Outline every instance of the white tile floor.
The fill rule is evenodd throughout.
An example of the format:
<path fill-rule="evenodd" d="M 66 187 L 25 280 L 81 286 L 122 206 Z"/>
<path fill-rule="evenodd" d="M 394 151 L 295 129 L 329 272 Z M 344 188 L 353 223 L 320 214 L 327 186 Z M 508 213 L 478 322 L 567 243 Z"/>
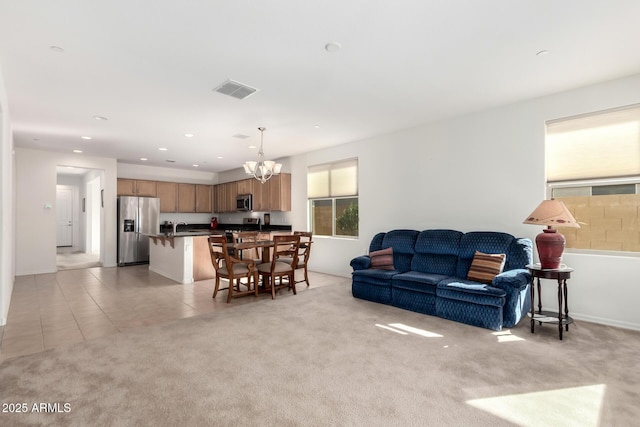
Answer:
<path fill-rule="evenodd" d="M 4 327 L 0 327 L 0 360 L 41 351 L 50 348 L 79 342 L 118 333 L 130 329 L 195 316 L 236 305 L 254 302 L 256 297 L 251 296 L 234 299 L 228 306 L 226 290 L 221 292 L 212 300 L 214 279 L 183 285 L 149 271 L 148 265 L 126 267 L 94 268 L 60 271 L 56 273 L 16 277 L 7 323 Z M 309 271 L 311 287 L 323 286 L 344 279 Z M 299 283 L 296 290 L 303 292 L 308 289 L 305 283 Z M 270 298 L 270 294 L 262 294 L 257 298 Z M 299 280 L 302 276 L 302 270 L 297 272 Z M 226 287 L 226 283 L 223 279 L 221 286 Z"/>

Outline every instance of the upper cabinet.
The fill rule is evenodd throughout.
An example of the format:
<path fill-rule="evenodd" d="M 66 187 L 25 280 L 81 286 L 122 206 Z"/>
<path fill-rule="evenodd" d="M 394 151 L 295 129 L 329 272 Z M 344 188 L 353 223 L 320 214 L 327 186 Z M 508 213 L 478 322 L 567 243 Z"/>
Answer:
<path fill-rule="evenodd" d="M 178 212 L 195 212 L 196 198 L 196 188 L 195 184 L 187 184 L 179 183 L 178 186 Z"/>
<path fill-rule="evenodd" d="M 136 180 L 136 192 L 138 196 L 147 197 L 157 197 L 157 182 L 155 181 Z"/>
<path fill-rule="evenodd" d="M 254 179 L 248 179 L 220 184 L 214 186 L 215 212 L 222 213 L 236 211 L 236 206 L 235 199 L 237 195 L 248 194 L 253 194 L 253 210 L 265 212 L 278 211 L 291 211 L 291 174 L 286 173 L 282 173 L 271 178 L 263 184 Z"/>
<path fill-rule="evenodd" d="M 157 194 L 160 199 L 160 212 L 178 212 L 178 206 L 177 202 L 178 198 L 178 184 L 171 182 L 157 182 Z"/>
<path fill-rule="evenodd" d="M 136 196 L 136 187 L 135 180 L 131 179 L 122 179 L 118 178 L 117 181 L 117 196 Z"/>
<path fill-rule="evenodd" d="M 212 200 L 212 185 L 196 185 L 196 204 L 195 208 L 196 212 L 201 213 L 210 213 L 213 211 Z"/>
<path fill-rule="evenodd" d="M 118 178 L 117 183 L 117 196 L 130 196 L 153 197 L 157 197 L 156 182 L 154 181 L 127 179 Z"/>

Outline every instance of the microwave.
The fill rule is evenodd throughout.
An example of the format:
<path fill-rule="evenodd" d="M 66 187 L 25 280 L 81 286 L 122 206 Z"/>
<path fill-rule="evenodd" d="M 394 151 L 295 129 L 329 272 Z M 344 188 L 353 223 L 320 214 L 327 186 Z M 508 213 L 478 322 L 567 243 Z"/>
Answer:
<path fill-rule="evenodd" d="M 237 195 L 236 198 L 236 211 L 251 211 L 253 207 L 252 204 L 252 195 L 250 194 L 245 194 L 243 195 Z"/>

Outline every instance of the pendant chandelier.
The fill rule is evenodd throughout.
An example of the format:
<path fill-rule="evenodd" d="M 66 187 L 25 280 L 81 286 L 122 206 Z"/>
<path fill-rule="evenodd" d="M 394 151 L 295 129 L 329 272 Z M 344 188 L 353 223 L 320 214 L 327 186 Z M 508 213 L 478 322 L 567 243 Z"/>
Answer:
<path fill-rule="evenodd" d="M 266 128 L 262 127 L 257 128 L 261 133 L 261 138 L 260 147 L 258 153 L 258 161 L 248 161 L 243 164 L 245 172 L 264 184 L 267 181 L 274 175 L 279 175 L 283 164 L 268 160 L 264 161 L 263 140 L 263 134 Z"/>

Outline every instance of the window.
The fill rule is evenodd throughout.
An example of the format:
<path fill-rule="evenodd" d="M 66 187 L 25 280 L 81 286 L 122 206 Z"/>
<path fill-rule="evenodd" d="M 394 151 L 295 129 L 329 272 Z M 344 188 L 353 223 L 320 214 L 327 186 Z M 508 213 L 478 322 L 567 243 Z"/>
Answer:
<path fill-rule="evenodd" d="M 358 159 L 351 159 L 331 163 L 312 166 L 308 167 L 308 196 L 311 228 L 314 235 L 353 237 L 358 237 Z"/>
<path fill-rule="evenodd" d="M 567 240 L 567 248 L 615 251 L 640 252 L 640 104 L 622 108 L 548 122 L 546 139 L 547 181 L 549 196 L 563 201 L 581 225 L 580 229 L 561 229 Z"/>

